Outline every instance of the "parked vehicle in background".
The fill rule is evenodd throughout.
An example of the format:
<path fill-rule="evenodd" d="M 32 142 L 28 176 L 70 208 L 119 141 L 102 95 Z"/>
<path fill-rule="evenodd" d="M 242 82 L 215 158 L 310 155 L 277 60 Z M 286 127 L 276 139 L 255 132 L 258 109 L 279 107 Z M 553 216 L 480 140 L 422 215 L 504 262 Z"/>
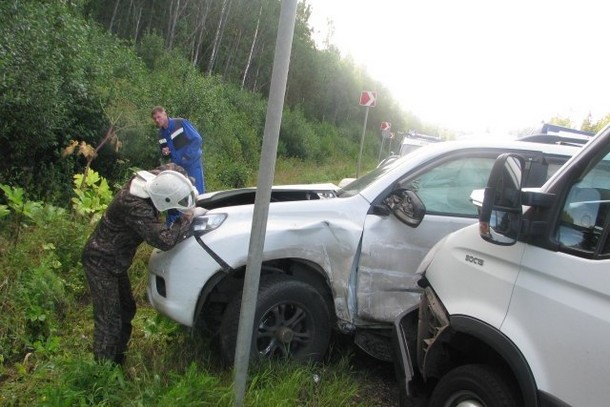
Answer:
<path fill-rule="evenodd" d="M 269 207 L 258 303 L 256 307 L 252 351 L 260 357 L 291 356 L 297 359 L 319 360 L 326 352 L 332 327 L 343 333 L 352 335 L 357 345 L 375 357 L 390 361 L 392 323 L 405 308 L 418 303 L 421 291 L 416 284 L 415 270 L 429 248 L 447 234 L 477 221 L 477 209 L 468 201 L 471 191 L 485 186 L 492 165 L 502 152 L 515 152 L 527 157 L 530 186 L 539 186 L 578 149 L 569 147 L 512 141 L 493 142 L 448 142 L 431 144 L 372 171 L 339 190 L 334 198 L 272 202 Z M 148 293 L 152 305 L 160 312 L 189 327 L 204 328 L 219 339 L 222 355 L 229 363 L 233 360 L 243 281 L 248 254 L 253 208 L 252 204 L 233 206 L 231 201 L 225 201 L 226 206 L 215 206 L 203 216 L 194 218 L 192 236 L 168 251 L 154 250 L 150 259 Z"/>
<path fill-rule="evenodd" d="M 404 133 L 398 133 L 403 135 L 398 154 L 391 153 L 386 157 L 380 161 L 377 167 L 383 166 L 411 152 L 415 151 L 421 147 L 429 144 L 444 141 L 439 137 L 426 135 L 412 131 Z"/>
<path fill-rule="evenodd" d="M 530 133 L 522 136 L 517 139 L 524 141 L 548 143 L 571 145 L 581 146 L 587 143 L 594 135 L 594 133 L 547 123 L 543 123 L 539 128 L 537 128 Z"/>
<path fill-rule="evenodd" d="M 440 137 L 427 135 L 419 133 L 413 131 L 409 131 L 405 133 L 404 132 L 398 155 L 403 156 L 411 152 L 416 150 L 422 146 L 443 141 Z"/>
<path fill-rule="evenodd" d="M 548 123 L 542 123 L 539 128 L 532 132 L 534 134 L 560 135 L 577 135 L 575 134 L 591 137 L 595 135 L 595 133 L 588 131 L 576 129 L 571 128 L 559 125 Z"/>
<path fill-rule="evenodd" d="M 608 386 L 610 351 L 607 342 L 610 334 L 610 125 L 597 135 L 539 189 L 525 188 L 527 160 L 513 153 L 500 156 L 493 168 L 485 191 L 479 223 L 450 234 L 431 249 L 419 267 L 420 285 L 424 290 L 421 303 L 399 317 L 395 325 L 398 370 L 405 402 L 408 396 L 430 396 L 428 403 L 433 406 L 479 405 L 490 406 L 607 406 L 610 393 Z"/>

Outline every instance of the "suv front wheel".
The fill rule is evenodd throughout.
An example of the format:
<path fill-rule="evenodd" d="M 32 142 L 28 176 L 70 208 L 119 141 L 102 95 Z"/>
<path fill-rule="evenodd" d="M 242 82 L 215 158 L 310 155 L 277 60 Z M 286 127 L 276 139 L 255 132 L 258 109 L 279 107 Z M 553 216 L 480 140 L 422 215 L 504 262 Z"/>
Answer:
<path fill-rule="evenodd" d="M 432 392 L 429 405 L 436 407 L 456 407 L 462 405 L 488 407 L 516 407 L 520 405 L 518 397 L 511 382 L 498 371 L 491 366 L 475 364 L 459 366 L 442 377 Z"/>
<path fill-rule="evenodd" d="M 279 274 L 273 275 L 261 276 L 258 298 L 255 313 L 254 328 L 251 347 L 251 359 L 288 358 L 299 361 L 321 361 L 327 349 L 331 331 L 329 310 L 322 295 L 311 285 L 286 275 Z M 241 305 L 241 293 L 230 302 L 224 313 L 220 331 L 220 345 L 223 358 L 228 365 L 233 365 Z"/>

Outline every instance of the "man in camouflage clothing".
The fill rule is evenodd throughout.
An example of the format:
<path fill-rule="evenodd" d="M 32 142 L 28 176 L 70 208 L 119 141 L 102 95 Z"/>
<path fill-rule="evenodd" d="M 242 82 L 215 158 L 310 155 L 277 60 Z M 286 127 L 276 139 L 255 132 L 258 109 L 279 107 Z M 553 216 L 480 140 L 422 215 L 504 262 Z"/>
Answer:
<path fill-rule="evenodd" d="M 131 323 L 136 311 L 136 305 L 132 294 L 130 280 L 127 272 L 139 245 L 144 242 L 162 250 L 168 250 L 186 237 L 193 215 L 187 210 L 195 205 L 197 192 L 186 176 L 184 169 L 174 164 L 166 164 L 151 172 L 142 171 L 132 178 L 117 194 L 108 207 L 85 246 L 82 256 L 82 262 L 90 290 L 93 305 L 94 323 L 94 339 L 93 343 L 95 359 L 99 361 L 107 360 L 119 364 L 123 364 L 132 329 Z M 160 215 L 162 211 L 173 208 L 187 211 L 178 220 L 168 227 Z"/>

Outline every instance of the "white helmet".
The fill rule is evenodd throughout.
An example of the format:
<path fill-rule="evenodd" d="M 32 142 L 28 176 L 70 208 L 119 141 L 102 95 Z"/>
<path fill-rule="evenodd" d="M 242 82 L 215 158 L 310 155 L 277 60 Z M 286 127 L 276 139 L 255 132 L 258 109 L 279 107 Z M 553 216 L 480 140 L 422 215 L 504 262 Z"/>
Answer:
<path fill-rule="evenodd" d="M 165 170 L 156 175 L 146 171 L 138 171 L 130 187 L 130 194 L 144 198 L 150 198 L 155 206 L 160 212 L 171 209 L 186 210 L 193 208 L 195 205 L 198 192 L 188 178 L 178 172 L 170 170 Z"/>

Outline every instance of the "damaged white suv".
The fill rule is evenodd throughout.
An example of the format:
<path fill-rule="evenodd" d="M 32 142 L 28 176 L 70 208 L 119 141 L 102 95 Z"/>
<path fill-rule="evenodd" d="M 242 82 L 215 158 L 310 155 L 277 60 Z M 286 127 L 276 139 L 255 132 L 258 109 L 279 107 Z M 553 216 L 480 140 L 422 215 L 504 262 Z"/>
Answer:
<path fill-rule="evenodd" d="M 484 187 L 495 160 L 501 153 L 514 152 L 528 158 L 529 186 L 541 186 L 578 148 L 516 141 L 488 142 L 441 142 L 423 147 L 415 152 L 374 170 L 337 191 L 331 186 L 316 186 L 275 190 L 269 210 L 258 301 L 256 307 L 252 353 L 261 357 L 290 356 L 296 359 L 319 360 L 326 353 L 332 329 L 352 335 L 359 346 L 375 357 L 389 361 L 393 355 L 389 345 L 393 320 L 405 309 L 419 302 L 421 292 L 416 283 L 415 270 L 425 254 L 436 242 L 449 233 L 476 222 L 478 213 L 468 199 L 472 191 Z M 254 198 L 238 194 L 234 198 L 211 198 L 200 202 L 209 212 L 195 220 L 193 235 L 169 251 L 154 250 L 149 263 L 150 275 L 148 293 L 151 304 L 160 312 L 186 326 L 204 328 L 219 340 L 222 355 L 229 364 L 234 356 L 243 280 L 248 253 Z"/>

